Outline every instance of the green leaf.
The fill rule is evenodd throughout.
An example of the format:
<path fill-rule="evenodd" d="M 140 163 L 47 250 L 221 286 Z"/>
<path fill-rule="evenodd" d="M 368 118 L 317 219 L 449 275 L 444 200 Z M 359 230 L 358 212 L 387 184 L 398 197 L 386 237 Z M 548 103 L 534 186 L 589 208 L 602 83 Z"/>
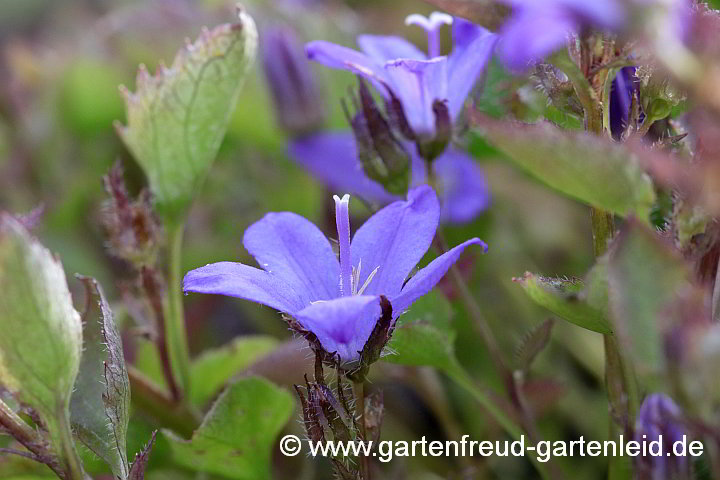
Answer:
<path fill-rule="evenodd" d="M 190 372 L 192 384 L 195 386 L 191 392 L 191 402 L 197 405 L 203 405 L 207 402 L 235 375 L 250 365 L 258 358 L 270 352 L 277 346 L 278 342 L 275 338 L 267 336 L 244 336 L 236 339 L 230 343 L 217 349 L 207 351 L 192 362 Z"/>
<path fill-rule="evenodd" d="M 608 274 L 610 309 L 617 334 L 623 350 L 629 353 L 639 373 L 649 373 L 656 372 L 665 365 L 662 336 L 671 324 L 673 312 L 672 307 L 681 292 L 689 290 L 691 274 L 681 257 L 652 231 L 636 222 L 629 222 L 617 238 L 610 252 L 608 264 Z"/>
<path fill-rule="evenodd" d="M 80 316 L 74 308 L 61 262 L 46 249 L 12 216 L 0 212 L 0 383 L 14 393 L 17 400 L 35 409 L 44 421 L 57 452 L 67 460 L 69 433 L 69 402 L 79 367 L 82 348 L 82 325 Z"/>
<path fill-rule="evenodd" d="M 399 317 L 391 339 L 388 345 L 388 350 L 393 353 L 382 358 L 388 362 L 416 366 L 431 366 L 445 370 L 456 367 L 457 361 L 455 357 L 454 344 L 456 334 L 450 325 L 450 319 L 452 315 L 452 307 L 446 298 L 436 290 L 421 298 L 413 304 L 409 311 Z"/>
<path fill-rule="evenodd" d="M 184 215 L 215 158 L 233 112 L 246 74 L 254 59 L 257 43 L 257 31 L 252 18 L 244 12 L 239 11 L 239 23 L 221 25 L 210 31 L 204 30 L 199 39 L 179 52 L 170 68 L 161 67 L 158 74 L 151 77 L 141 65 L 136 82 L 137 93 L 124 92 L 128 126 L 117 126 L 119 134 L 147 175 L 157 203 L 158 211 L 165 217 L 176 221 Z"/>
<path fill-rule="evenodd" d="M 288 420 L 293 410 L 293 400 L 288 392 L 273 385 L 264 379 L 252 377 L 241 380 L 231 385 L 218 399 L 206 416 L 202 424 L 189 441 L 183 440 L 168 431 L 163 431 L 164 437 L 168 440 L 175 462 L 193 470 L 215 474 L 238 480 L 256 480 L 270 478 L 270 460 L 276 436 Z"/>
<path fill-rule="evenodd" d="M 76 436 L 92 451 L 109 465 L 115 477 L 123 480 L 128 478 L 129 470 L 126 449 L 126 437 L 129 419 L 130 390 L 120 336 L 115 325 L 112 312 L 97 281 L 93 278 L 78 276 L 85 286 L 86 292 L 86 308 L 83 318 L 84 349 L 80 366 L 80 370 L 70 404 L 71 420 Z"/>
<path fill-rule="evenodd" d="M 587 290 L 584 282 L 576 279 L 572 280 L 543 277 L 527 272 L 522 278 L 514 280 L 523 287 L 525 291 L 534 302 L 550 311 L 565 320 L 587 329 L 604 334 L 612 333 L 612 329 L 607 316 L 594 300 L 596 296 L 592 287 L 596 282 L 589 282 Z"/>
<path fill-rule="evenodd" d="M 553 320 L 546 320 L 528 332 L 518 346 L 516 352 L 517 363 L 520 369 L 527 371 L 536 357 L 547 345 L 550 339 L 553 324 Z"/>
<path fill-rule="evenodd" d="M 632 214 L 644 221 L 648 221 L 651 208 L 655 200 L 654 188 L 649 176 L 640 168 L 634 156 L 622 145 L 585 132 L 562 130 L 546 122 L 531 124 L 495 120 L 475 112 L 472 123 L 484 134 L 488 141 L 501 151 L 517 165 L 552 188 L 595 207 L 623 216 Z"/>

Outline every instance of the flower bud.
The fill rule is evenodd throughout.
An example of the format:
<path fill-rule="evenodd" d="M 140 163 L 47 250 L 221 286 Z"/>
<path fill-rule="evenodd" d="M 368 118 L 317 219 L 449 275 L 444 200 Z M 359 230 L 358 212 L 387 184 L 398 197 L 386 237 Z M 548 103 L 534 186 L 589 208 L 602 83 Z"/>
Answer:
<path fill-rule="evenodd" d="M 672 84 L 668 76 L 658 69 L 651 65 L 646 65 L 637 68 L 636 74 L 640 81 L 640 95 L 642 108 L 646 116 L 650 121 L 654 121 L 662 119 L 670 115 L 672 109 L 686 98 L 685 94 Z"/>
<path fill-rule="evenodd" d="M 661 440 L 662 450 L 659 455 L 636 456 L 636 466 L 639 479 L 658 480 L 682 479 L 690 478 L 689 462 L 686 456 L 676 456 L 673 447 L 674 443 L 682 440 L 688 433 L 683 421 L 681 409 L 674 402 L 671 398 L 664 394 L 656 393 L 647 396 L 639 409 L 636 420 L 634 440 L 648 444 Z"/>
<path fill-rule="evenodd" d="M 122 164 L 118 161 L 104 178 L 105 188 L 110 198 L 105 204 L 103 222 L 109 238 L 109 247 L 112 253 L 118 257 L 128 261 L 138 267 L 154 263 L 159 245 L 160 226 L 152 210 L 149 192 L 145 189 L 135 200 L 131 199 L 125 186 Z"/>
<path fill-rule="evenodd" d="M 326 114 L 323 102 L 319 94 L 316 82 L 308 60 L 301 45 L 292 30 L 287 27 L 275 27 L 265 30 L 261 44 L 263 68 L 270 89 L 278 123 L 292 136 L 300 136 L 321 128 L 325 121 Z"/>
<path fill-rule="evenodd" d="M 354 132 L 359 158 L 365 172 L 369 177 L 384 186 L 387 191 L 394 194 L 404 194 L 409 187 L 410 173 L 410 156 L 397 138 L 389 122 L 378 107 L 364 81 L 359 78 L 359 99 L 352 98 L 357 112 L 352 117 L 346 109 L 346 114 Z"/>
<path fill-rule="evenodd" d="M 426 161 L 430 162 L 439 156 L 446 148 L 452 136 L 452 122 L 448 108 L 447 101 L 441 100 L 434 100 L 432 108 L 435 118 L 435 136 L 429 140 L 418 140 L 417 143 L 419 153 Z"/>

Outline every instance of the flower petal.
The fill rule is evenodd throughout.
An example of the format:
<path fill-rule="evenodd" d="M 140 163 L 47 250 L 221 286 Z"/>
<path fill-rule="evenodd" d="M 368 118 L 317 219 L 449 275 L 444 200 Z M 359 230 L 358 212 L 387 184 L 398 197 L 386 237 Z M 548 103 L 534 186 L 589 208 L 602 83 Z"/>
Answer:
<path fill-rule="evenodd" d="M 396 36 L 366 35 L 360 35 L 357 39 L 357 43 L 361 50 L 371 58 L 381 65 L 390 60 L 403 59 L 426 60 L 426 55 L 414 45 L 403 38 Z"/>
<path fill-rule="evenodd" d="M 352 264 L 356 267 L 362 261 L 359 284 L 363 285 L 369 274 L 377 268 L 377 272 L 365 291 L 369 294 L 382 294 L 389 297 L 400 292 L 404 280 L 429 248 L 437 228 L 439 216 L 439 205 L 437 197 L 431 187 L 424 185 L 411 189 L 408 193 L 408 200 L 395 202 L 380 210 L 361 226 L 355 234 L 351 244 L 351 252 Z"/>
<path fill-rule="evenodd" d="M 430 60 L 420 60 L 400 59 L 385 63 L 385 70 L 391 81 L 393 91 L 402 104 L 405 116 L 412 129 L 417 135 L 433 137 L 435 132 L 435 115 L 432 108 L 434 100 L 446 100 L 448 96 L 448 68 L 447 57 L 434 57 Z"/>
<path fill-rule="evenodd" d="M 455 18 L 453 24 L 453 50 L 448 59 L 448 76 L 449 107 L 451 118 L 455 119 L 462 109 L 465 100 L 480 77 L 491 57 L 498 37 L 484 28 L 461 18 Z"/>
<path fill-rule="evenodd" d="M 337 352 L 343 361 L 349 361 L 356 360 L 359 356 L 358 352 L 362 350 L 381 314 L 378 296 L 362 295 L 356 295 L 315 303 L 295 314 L 296 320 L 305 328 L 315 334 L 325 350 L 329 352 Z"/>
<path fill-rule="evenodd" d="M 248 252 L 253 256 L 261 267 L 273 276 L 278 278 L 298 292 L 306 292 L 310 301 L 324 300 L 338 296 L 339 268 L 338 261 L 327 238 L 314 224 L 301 216 L 288 212 L 268 214 L 245 230 L 243 243 Z"/>
<path fill-rule="evenodd" d="M 307 305 L 309 301 L 303 293 L 295 290 L 288 284 L 262 270 L 239 263 L 231 262 L 221 262 L 210 264 L 190 271 L 184 276 L 183 287 L 185 293 L 192 292 L 224 295 L 241 298 L 266 305 L 281 311 L 292 314 Z"/>
<path fill-rule="evenodd" d="M 325 41 L 313 41 L 306 44 L 305 49 L 308 58 L 317 62 L 330 68 L 346 70 L 364 77 L 371 81 L 377 90 L 387 96 L 387 89 L 393 87 L 383 67 L 382 62 L 378 62 L 369 56 L 353 49 Z"/>
<path fill-rule="evenodd" d="M 512 17 L 501 29 L 498 50 L 500 56 L 508 68 L 519 73 L 526 71 L 532 64 L 543 59 L 549 54 L 565 45 L 569 33 L 576 31 L 580 26 L 570 13 L 556 9 L 541 10 L 537 8 L 523 10 Z"/>
<path fill-rule="evenodd" d="M 477 238 L 473 238 L 455 247 L 437 258 L 414 275 L 407 283 L 399 294 L 390 298 L 394 314 L 399 314 L 407 310 L 414 301 L 426 294 L 439 282 L 449 269 L 458 259 L 461 254 L 467 246 L 475 244 L 482 246 L 485 252 L 488 246 L 481 240 Z"/>
<path fill-rule="evenodd" d="M 441 218 L 442 222 L 459 223 L 465 223 L 473 220 L 490 205 L 490 193 L 483 170 L 470 156 L 463 152 L 453 148 L 448 148 L 443 154 L 434 161 L 435 172 L 440 183 L 441 195 Z"/>
<path fill-rule="evenodd" d="M 309 170 L 311 174 L 325 183 L 335 192 L 347 192 L 373 204 L 384 205 L 398 198 L 387 193 L 381 185 L 367 177 L 358 158 L 354 137 L 350 131 L 335 131 L 315 134 L 292 141 L 289 146 L 289 156 L 304 167 Z"/>

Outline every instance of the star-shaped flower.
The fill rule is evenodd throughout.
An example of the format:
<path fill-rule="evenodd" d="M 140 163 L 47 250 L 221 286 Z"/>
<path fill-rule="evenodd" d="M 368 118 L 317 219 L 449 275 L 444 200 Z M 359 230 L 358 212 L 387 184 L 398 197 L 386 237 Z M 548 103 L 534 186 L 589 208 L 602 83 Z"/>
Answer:
<path fill-rule="evenodd" d="M 440 209 L 436 195 L 429 186 L 420 186 L 409 191 L 407 200 L 394 202 L 376 213 L 351 238 L 348 209 L 349 195 L 335 199 L 339 257 L 334 254 L 331 244 L 319 229 L 303 217 L 287 212 L 268 214 L 246 230 L 242 243 L 263 269 L 232 262 L 215 263 L 188 272 L 184 279 L 184 291 L 234 296 L 266 305 L 292 316 L 306 329 L 314 334 L 327 352 L 336 352 L 344 363 L 357 360 L 381 314 L 380 295 L 391 301 L 394 320 L 417 299 L 430 291 L 456 261 L 467 246 L 477 244 L 486 250 L 487 246 L 477 238 L 470 239 L 440 256 L 407 280 L 409 275 L 429 248 L 437 229 Z"/>
<path fill-rule="evenodd" d="M 404 39 L 396 36 L 362 35 L 357 38 L 357 43 L 362 52 L 325 41 L 316 41 L 306 44 L 306 51 L 309 58 L 329 67 L 351 71 L 370 80 L 387 100 L 394 98 L 400 102 L 406 121 L 416 136 L 431 139 L 435 137 L 437 120 L 435 110 L 437 102 L 446 103 L 450 119 L 455 120 L 461 111 L 465 100 L 483 71 L 491 56 L 495 43 L 496 35 L 466 20 L 435 12 L 428 18 L 415 14 L 408 16 L 405 23 L 420 26 L 428 33 L 428 55 Z M 439 28 L 443 25 L 452 23 L 453 50 L 448 56 L 440 56 Z"/>

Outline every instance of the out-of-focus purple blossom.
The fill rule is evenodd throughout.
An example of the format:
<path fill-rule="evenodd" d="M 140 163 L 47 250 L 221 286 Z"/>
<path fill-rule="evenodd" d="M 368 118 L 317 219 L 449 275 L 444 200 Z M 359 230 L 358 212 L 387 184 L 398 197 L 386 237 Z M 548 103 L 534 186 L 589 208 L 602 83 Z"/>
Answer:
<path fill-rule="evenodd" d="M 397 200 L 399 196 L 391 195 L 378 183 L 370 179 L 365 173 L 357 152 L 352 133 L 345 131 L 321 133 L 295 140 L 289 145 L 289 152 L 291 157 L 335 190 L 350 192 L 368 202 L 381 205 Z M 437 177 L 437 186 L 441 202 L 441 221 L 453 223 L 465 223 L 474 219 L 490 205 L 490 194 L 483 171 L 471 157 L 457 149 L 450 147 L 433 162 L 433 168 Z M 424 160 L 408 146 L 407 151 L 411 152 L 411 187 L 427 183 L 427 172 Z"/>
<path fill-rule="evenodd" d="M 413 302 L 430 291 L 457 260 L 466 247 L 475 244 L 488 248 L 480 239 L 473 238 L 455 247 L 437 258 L 406 281 L 408 276 L 431 245 L 438 225 L 439 207 L 437 196 L 428 185 L 410 190 L 406 201 L 397 201 L 374 214 L 351 238 L 348 208 L 349 195 L 339 198 L 335 195 L 339 256 L 339 262 L 329 241 L 317 227 L 303 217 L 288 212 L 268 214 L 246 230 L 243 240 L 244 245 L 262 269 L 231 262 L 214 263 L 188 272 L 184 279 L 184 291 L 234 296 L 272 307 L 293 317 L 303 327 L 314 334 L 328 353 L 336 352 L 342 361 L 349 362 L 357 360 L 381 315 L 380 296 L 384 296 L 391 302 L 394 320 L 409 307 Z"/>
<path fill-rule="evenodd" d="M 609 108 L 611 133 L 614 139 L 619 139 L 628 126 L 629 117 L 633 95 L 638 88 L 638 81 L 635 75 L 635 67 L 624 67 L 618 71 L 612 83 Z"/>
<path fill-rule="evenodd" d="M 688 435 L 681 410 L 670 397 L 661 393 L 654 393 L 647 396 L 639 409 L 636 420 L 634 440 L 640 442 L 655 442 L 662 438 L 662 454 L 656 456 L 650 455 L 636 457 L 636 465 L 640 478 L 653 480 L 689 479 L 690 465 L 686 456 L 676 456 L 673 451 L 673 443 L 683 440 L 683 435 Z"/>
<path fill-rule="evenodd" d="M 278 123 L 291 135 L 298 136 L 318 129 L 325 123 L 325 106 L 321 97 L 310 65 L 305 55 L 301 44 L 292 30 L 286 26 L 276 26 L 267 29 L 262 33 L 261 46 L 263 69 L 270 89 Z"/>
<path fill-rule="evenodd" d="M 451 120 L 456 119 L 462 109 L 464 102 L 490 59 L 497 37 L 485 29 L 463 19 L 450 17 L 440 13 L 434 13 L 428 19 L 415 14 L 408 17 L 407 23 L 425 28 L 428 34 L 429 55 L 402 38 L 395 36 L 361 35 L 356 39 L 361 52 L 325 41 L 316 41 L 306 44 L 306 51 L 309 58 L 329 67 L 351 71 L 370 80 L 389 103 L 395 102 L 401 106 L 402 113 L 413 134 L 421 141 L 430 141 L 435 138 L 438 128 L 438 111 L 444 111 Z M 449 56 L 439 56 L 439 27 L 452 21 L 453 48 Z"/>
<path fill-rule="evenodd" d="M 578 33 L 583 26 L 591 26 L 612 31 L 620 30 L 627 22 L 627 13 L 624 4 L 617 0 L 501 0 L 512 8 L 512 14 L 499 32 L 498 52 L 505 64 L 513 71 L 524 72 L 535 63 L 542 60 L 548 55 L 566 44 L 568 35 Z"/>

